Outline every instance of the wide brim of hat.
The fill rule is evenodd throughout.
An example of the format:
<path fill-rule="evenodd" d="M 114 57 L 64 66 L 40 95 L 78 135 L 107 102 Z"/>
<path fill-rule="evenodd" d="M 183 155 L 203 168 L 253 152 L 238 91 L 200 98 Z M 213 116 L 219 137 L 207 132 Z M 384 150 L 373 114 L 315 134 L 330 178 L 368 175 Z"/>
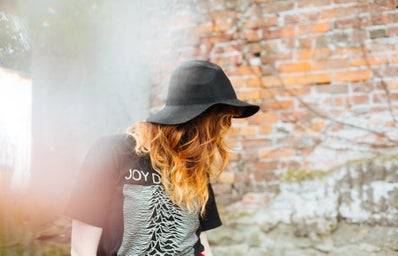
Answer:
<path fill-rule="evenodd" d="M 242 114 L 238 116 L 234 116 L 234 118 L 243 118 L 251 116 L 255 114 L 259 110 L 259 106 L 244 102 L 237 99 L 232 100 L 218 101 L 217 103 L 209 104 L 204 104 L 180 105 L 167 105 L 162 109 L 156 113 L 147 117 L 146 121 L 151 123 L 167 125 L 173 125 L 182 124 L 187 122 L 193 119 L 198 116 L 204 112 L 212 106 L 217 105 L 226 105 L 243 109 Z"/>

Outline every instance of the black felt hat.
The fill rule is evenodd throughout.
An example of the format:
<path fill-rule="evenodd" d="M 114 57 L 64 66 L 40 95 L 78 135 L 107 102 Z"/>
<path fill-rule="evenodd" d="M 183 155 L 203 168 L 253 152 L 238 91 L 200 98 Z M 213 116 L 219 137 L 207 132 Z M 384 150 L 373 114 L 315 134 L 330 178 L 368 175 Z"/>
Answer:
<path fill-rule="evenodd" d="M 259 106 L 247 103 L 238 99 L 230 81 L 221 68 L 216 64 L 200 60 L 195 60 L 184 63 L 173 72 L 170 80 L 165 107 L 158 112 L 148 117 L 146 121 L 152 123 L 168 125 L 175 125 L 187 122 L 198 116 L 212 106 L 219 104 L 227 105 L 243 109 L 242 114 L 234 117 L 239 118 L 249 117 L 254 114 L 259 110 Z"/>

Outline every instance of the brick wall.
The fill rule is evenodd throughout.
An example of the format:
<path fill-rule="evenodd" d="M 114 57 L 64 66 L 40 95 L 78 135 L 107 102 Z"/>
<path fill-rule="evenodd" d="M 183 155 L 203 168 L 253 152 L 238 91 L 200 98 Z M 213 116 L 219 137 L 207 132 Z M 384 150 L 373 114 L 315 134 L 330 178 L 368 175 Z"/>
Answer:
<path fill-rule="evenodd" d="M 240 98 L 261 105 L 261 111 L 251 118 L 235 121 L 229 137 L 230 145 L 236 149 L 228 169 L 215 187 L 221 202 L 241 199 L 247 192 L 265 191 L 278 192 L 280 181 L 322 174 L 350 161 L 398 154 L 397 114 L 398 110 L 398 10 L 396 1 L 371 0 L 299 0 L 272 1 L 268 0 L 234 1 L 223 0 L 203 1 L 185 0 L 181 1 L 166 1 L 167 5 L 152 7 L 153 18 L 149 20 L 154 29 L 149 31 L 156 39 L 147 44 L 153 49 L 147 52 L 154 69 L 152 106 L 155 111 L 164 102 L 169 74 L 180 62 L 191 59 L 205 59 L 220 64 L 229 76 Z"/>

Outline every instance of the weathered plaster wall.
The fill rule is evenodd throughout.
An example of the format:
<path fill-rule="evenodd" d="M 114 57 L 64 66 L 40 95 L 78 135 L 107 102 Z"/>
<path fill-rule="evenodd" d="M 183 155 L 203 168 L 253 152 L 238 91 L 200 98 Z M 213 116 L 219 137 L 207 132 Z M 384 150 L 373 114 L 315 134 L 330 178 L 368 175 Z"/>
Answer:
<path fill-rule="evenodd" d="M 333 170 L 327 176 L 312 178 L 310 173 L 299 178 L 280 183 L 280 191 L 274 194 L 266 193 L 250 193 L 245 195 L 242 201 L 222 208 L 224 226 L 209 233 L 209 239 L 212 244 L 216 255 L 273 255 L 277 256 L 298 255 L 398 255 L 398 158 L 394 157 L 360 161 L 342 166 Z"/>

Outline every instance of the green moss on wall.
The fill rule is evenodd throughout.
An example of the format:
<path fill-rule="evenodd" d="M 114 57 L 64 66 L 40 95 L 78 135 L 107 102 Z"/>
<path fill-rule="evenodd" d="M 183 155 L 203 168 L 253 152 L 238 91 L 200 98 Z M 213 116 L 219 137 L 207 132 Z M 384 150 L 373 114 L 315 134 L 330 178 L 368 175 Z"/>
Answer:
<path fill-rule="evenodd" d="M 333 173 L 333 172 L 346 166 L 350 166 L 364 164 L 376 163 L 382 165 L 389 162 L 393 162 L 398 161 L 398 156 L 392 155 L 393 156 L 373 157 L 375 158 L 353 160 L 349 161 L 344 164 L 336 166 L 332 168 L 325 170 L 313 169 L 315 170 L 307 169 L 292 169 L 287 171 L 283 176 L 282 180 L 286 182 L 299 181 L 309 180 L 320 179 L 329 175 Z"/>

